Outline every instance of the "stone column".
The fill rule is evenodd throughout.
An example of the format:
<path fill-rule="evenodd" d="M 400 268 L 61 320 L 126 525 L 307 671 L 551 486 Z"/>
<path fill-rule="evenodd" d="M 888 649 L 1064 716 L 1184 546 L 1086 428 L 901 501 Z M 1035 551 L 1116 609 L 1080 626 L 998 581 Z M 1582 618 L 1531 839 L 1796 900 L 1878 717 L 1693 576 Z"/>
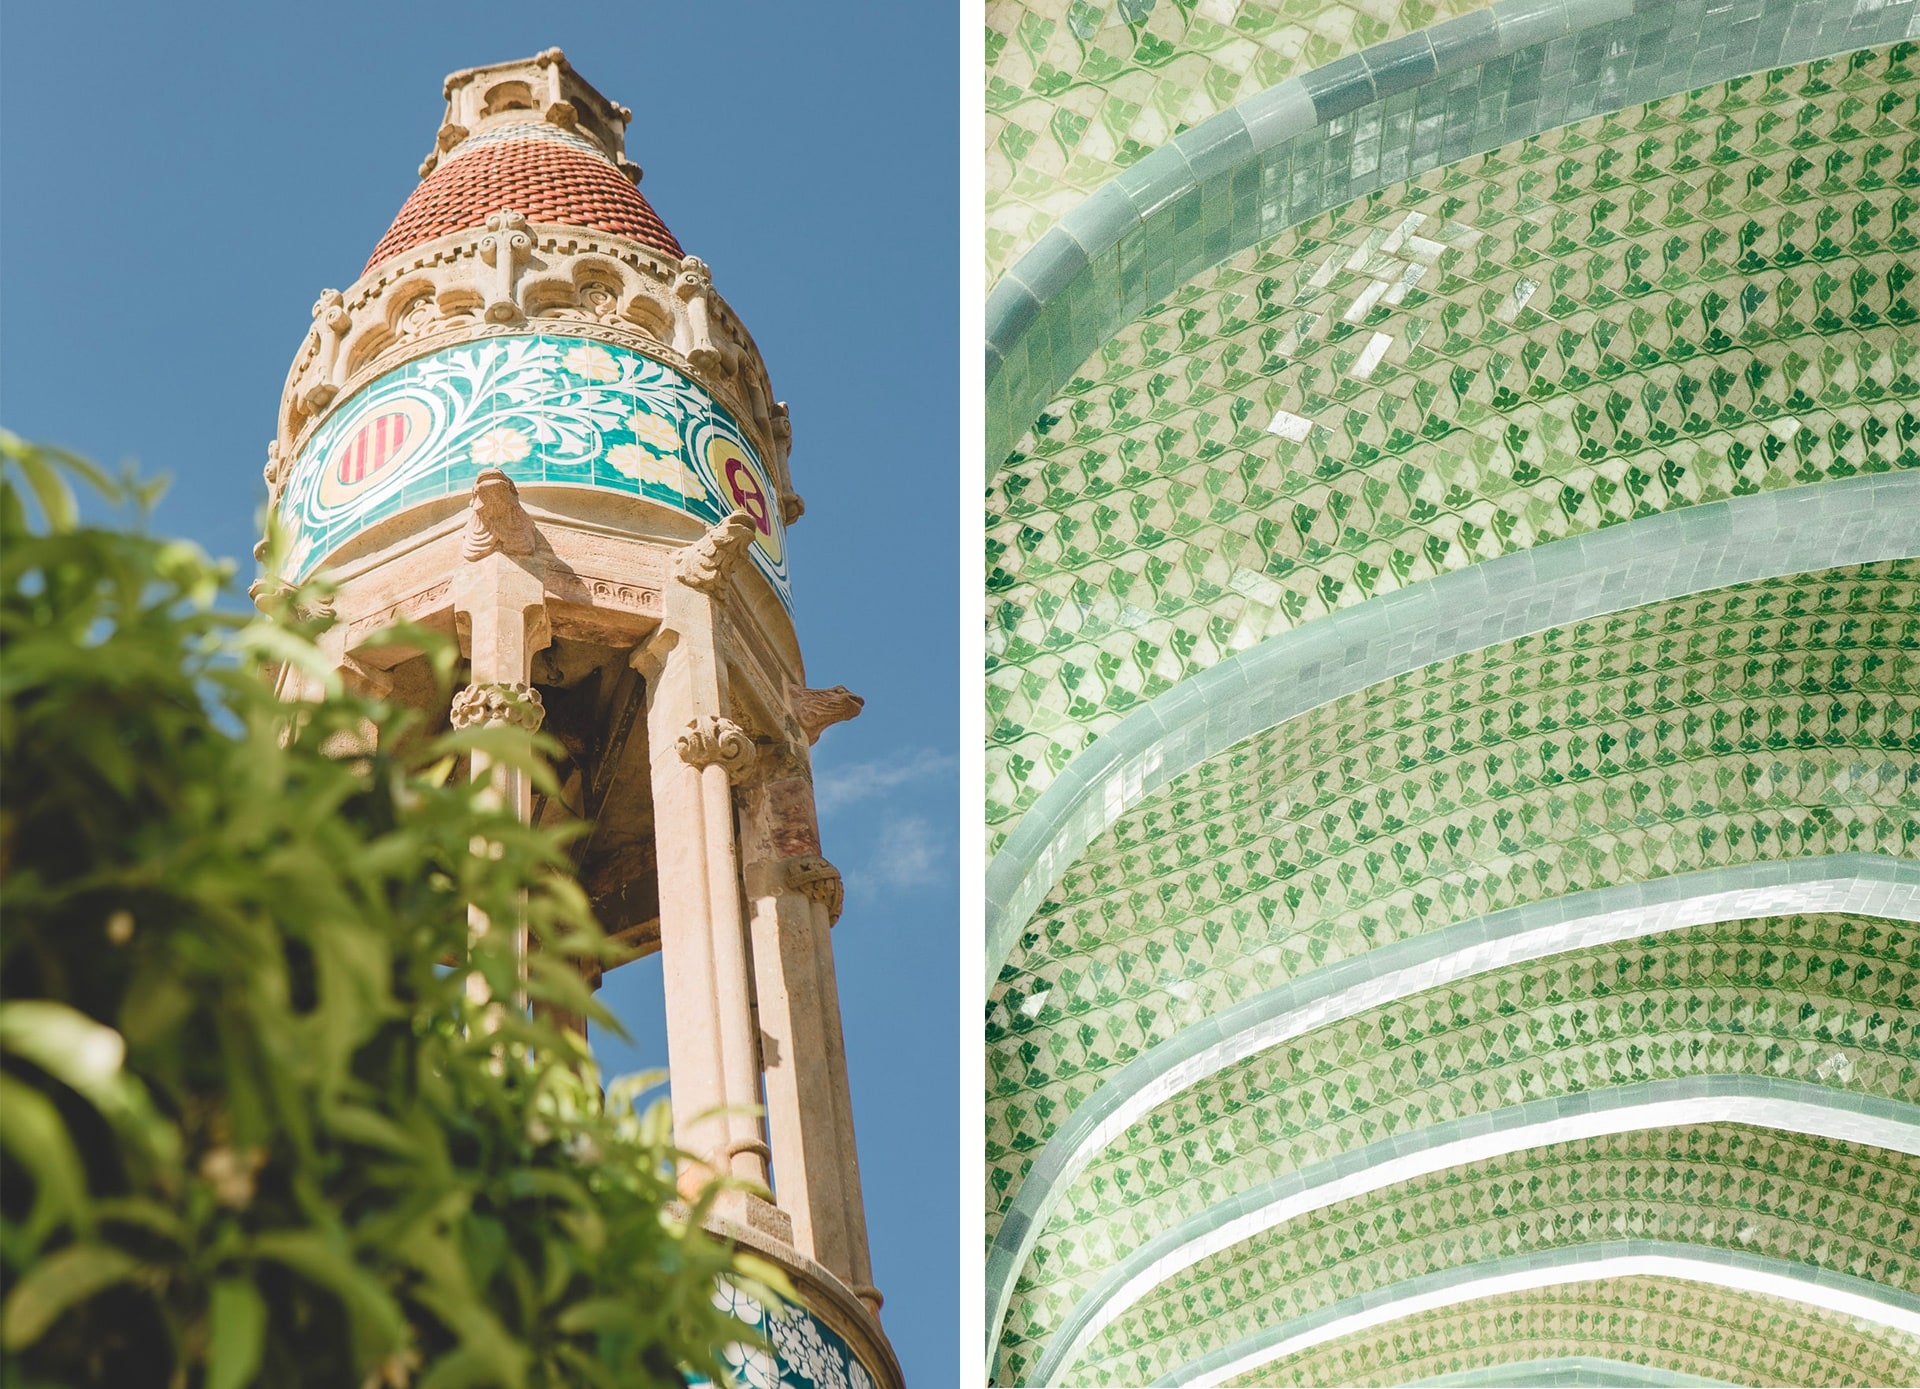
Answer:
<path fill-rule="evenodd" d="M 752 981 L 747 963 L 739 852 L 734 828 L 733 783 L 754 764 L 750 737 L 726 716 L 725 672 L 716 647 L 713 605 L 752 533 L 751 519 L 736 513 L 680 552 L 664 597 L 662 630 L 636 654 L 635 664 L 645 678 L 659 887 L 661 945 L 676 1141 L 714 1171 L 766 1187 L 770 1153 L 760 1121 L 759 1050 L 753 1028 Z M 751 1218 L 747 1203 L 726 1197 L 721 1209 Z"/>
<path fill-rule="evenodd" d="M 772 758 L 743 796 L 743 844 L 747 855 L 755 988 L 765 1046 L 765 1088 L 779 1205 L 793 1220 L 795 1246 L 834 1272 L 877 1312 L 880 1294 L 872 1287 L 829 934 L 842 899 L 840 874 L 819 853 L 818 832 L 805 751 L 796 743 Z"/>
<path fill-rule="evenodd" d="M 824 858 L 810 863 L 790 866 L 788 877 L 807 898 L 814 917 L 813 939 L 824 1036 L 823 1058 L 834 1097 L 840 1152 L 840 1185 L 848 1251 L 847 1283 L 877 1315 L 883 1300 L 872 1279 L 863 1196 L 854 1134 L 840 1006 L 829 931 L 840 915 L 844 899 L 842 876 Z"/>
<path fill-rule="evenodd" d="M 449 718 L 455 728 L 516 724 L 538 731 L 545 715 L 540 697 L 530 682 L 532 658 L 552 640 L 536 529 L 519 501 L 515 485 L 504 473 L 491 468 L 476 478 L 453 597 L 456 620 L 469 660 L 470 683 L 454 695 Z M 508 806 L 523 823 L 532 819 L 531 786 L 523 770 L 495 764 L 477 750 L 471 756 L 470 776 L 492 804 Z M 524 921 L 514 923 L 516 951 L 524 977 L 528 945 Z M 492 927 L 479 909 L 470 909 L 470 923 L 477 938 Z M 486 986 L 478 974 L 469 974 L 469 994 L 484 1003 Z"/>

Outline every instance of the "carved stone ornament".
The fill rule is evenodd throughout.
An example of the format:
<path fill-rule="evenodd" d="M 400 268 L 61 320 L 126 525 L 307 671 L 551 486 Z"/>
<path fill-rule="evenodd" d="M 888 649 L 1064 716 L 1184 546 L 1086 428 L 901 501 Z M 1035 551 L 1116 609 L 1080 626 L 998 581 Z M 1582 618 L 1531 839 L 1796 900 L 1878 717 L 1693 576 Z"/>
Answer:
<path fill-rule="evenodd" d="M 840 685 L 825 689 L 814 689 L 797 686 L 789 687 L 793 708 L 810 744 L 816 744 L 826 727 L 856 717 L 864 708 L 864 699 Z"/>
<path fill-rule="evenodd" d="M 730 780 L 737 782 L 750 770 L 756 758 L 756 751 L 749 735 L 738 725 L 727 719 L 712 715 L 700 715 L 689 721 L 685 731 L 677 736 L 676 747 L 681 758 L 698 769 L 717 764 L 726 772 Z"/>
<path fill-rule="evenodd" d="M 532 257 L 534 238 L 525 216 L 517 211 L 506 210 L 487 217 L 485 232 L 478 241 L 478 254 L 492 272 L 488 280 L 485 318 L 493 323 L 515 323 L 525 317 L 515 293 L 519 265 Z"/>
<path fill-rule="evenodd" d="M 844 905 L 844 883 L 839 870 L 823 857 L 812 855 L 786 860 L 784 866 L 786 884 L 790 890 L 797 892 L 826 908 L 830 925 L 838 921 Z"/>
<path fill-rule="evenodd" d="M 698 540 L 683 548 L 674 558 L 674 576 L 681 582 L 697 590 L 712 593 L 721 586 L 752 540 L 757 527 L 746 511 L 736 510 L 711 528 Z"/>
<path fill-rule="evenodd" d="M 463 535 L 461 556 L 468 561 L 477 561 L 497 552 L 518 556 L 532 555 L 535 551 L 538 536 L 533 521 L 520 502 L 517 487 L 508 475 L 496 468 L 489 468 L 478 474 L 473 485 L 469 519 Z"/>
<path fill-rule="evenodd" d="M 518 725 L 537 733 L 544 720 L 544 705 L 538 690 L 530 684 L 497 682 L 466 686 L 456 693 L 451 704 L 450 721 L 455 729 L 464 729 L 480 725 L 500 726 Z"/>

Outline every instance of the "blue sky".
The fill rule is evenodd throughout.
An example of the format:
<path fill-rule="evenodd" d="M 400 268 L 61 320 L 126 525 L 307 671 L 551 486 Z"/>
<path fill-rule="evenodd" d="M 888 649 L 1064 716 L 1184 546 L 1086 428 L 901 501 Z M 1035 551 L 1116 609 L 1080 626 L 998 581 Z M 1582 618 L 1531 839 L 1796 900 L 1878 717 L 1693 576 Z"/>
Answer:
<path fill-rule="evenodd" d="M 654 206 L 750 327 L 795 418 L 794 479 L 809 509 L 790 537 L 799 629 L 811 684 L 845 684 L 868 699 L 861 718 L 828 731 L 815 753 L 825 851 L 848 879 L 848 908 L 834 933 L 876 1279 L 909 1383 L 946 1383 L 957 1363 L 956 777 L 957 665 L 957 26 L 952 6 L 929 4 L 332 4 L 93 3 L 10 4 L 0 69 L 0 422 L 17 432 L 174 478 L 156 525 L 248 566 L 264 492 L 260 472 L 282 382 L 320 289 L 347 285 L 411 188 L 438 126 L 446 72 L 560 46 L 587 79 L 636 112 L 627 141 Z M 611 1071 L 663 1065 L 657 970 L 641 963 L 611 978 L 604 995 L 635 1031 L 638 1050 L 607 1049 Z"/>

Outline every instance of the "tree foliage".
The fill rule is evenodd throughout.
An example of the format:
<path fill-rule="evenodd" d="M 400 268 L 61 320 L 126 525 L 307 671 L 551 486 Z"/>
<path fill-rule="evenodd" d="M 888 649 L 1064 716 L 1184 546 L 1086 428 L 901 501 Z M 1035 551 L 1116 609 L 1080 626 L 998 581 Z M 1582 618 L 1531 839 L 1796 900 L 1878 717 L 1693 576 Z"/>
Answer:
<path fill-rule="evenodd" d="M 0 1266 L 8 1282 L 0 1315 L 6 1386 L 503 1386 L 678 1384 L 682 1368 L 726 1381 L 717 1347 L 750 1336 L 714 1303 L 717 1277 L 772 1297 L 779 1275 L 711 1237 L 676 1201 L 666 1107 L 634 1108 L 643 1077 L 601 1088 L 583 1043 L 532 1016 L 468 999 L 470 971 L 500 1000 L 520 984 L 509 931 L 470 940 L 469 903 L 501 922 L 523 916 L 539 946 L 525 988 L 532 999 L 606 1022 L 571 962 L 605 949 L 558 836 L 485 805 L 455 769 L 474 748 L 547 777 L 535 740 L 512 728 L 433 736 L 405 711 L 342 692 L 317 654 L 314 622 L 234 614 L 215 605 L 231 574 L 187 543 L 79 522 L 67 477 L 136 506 L 149 495 L 70 458 L 0 435 L 0 764 L 6 783 L 0 819 Z M 289 661 L 327 682 L 327 696 L 290 716 L 262 672 Z M 446 683 L 456 656 L 419 633 Z"/>

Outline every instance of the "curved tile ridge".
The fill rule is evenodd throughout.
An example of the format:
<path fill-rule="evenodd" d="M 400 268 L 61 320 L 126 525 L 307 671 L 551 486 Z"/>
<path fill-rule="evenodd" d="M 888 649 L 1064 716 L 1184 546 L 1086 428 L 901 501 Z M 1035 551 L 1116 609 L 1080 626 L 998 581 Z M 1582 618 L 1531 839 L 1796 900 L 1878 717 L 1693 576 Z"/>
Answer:
<path fill-rule="evenodd" d="M 1389 1138 L 1275 1179 L 1201 1212 L 1137 1250 L 1080 1299 L 1048 1344 L 1038 1364 L 1037 1379 L 1044 1384 L 1073 1364 L 1091 1340 L 1166 1278 L 1212 1255 L 1313 1210 L 1435 1172 L 1531 1148 L 1640 1130 L 1718 1123 L 1745 1124 L 1920 1155 L 1920 1105 L 1835 1090 L 1805 1082 L 1740 1075 L 1717 1075 L 1638 1083 L 1540 1099 Z"/>
<path fill-rule="evenodd" d="M 990 992 L 1027 922 L 1059 877 L 1105 829 L 1144 797 L 1205 759 L 1320 704 L 1427 665 L 1545 629 L 1729 585 L 1846 566 L 1920 556 L 1920 469 L 1839 479 L 1690 506 L 1494 558 L 1370 599 L 1235 653 L 1137 709 L 1077 756 L 1027 811 L 987 868 L 986 986 Z"/>
<path fill-rule="evenodd" d="M 1315 214 L 1418 173 L 1586 118 L 1751 73 L 1920 35 L 1920 4 L 1913 0 L 1746 0 L 1735 6 L 1701 0 L 1499 0 L 1492 6 L 1371 47 L 1261 91 L 1153 151 L 1076 206 L 998 281 L 987 300 L 987 469 L 989 478 L 1074 370 L 1122 324 L 1206 268 Z M 1356 139 L 1342 159 L 1330 147 L 1362 124 L 1399 131 L 1397 143 Z"/>
<path fill-rule="evenodd" d="M 1621 1277 L 1672 1278 L 1770 1296 L 1850 1316 L 1920 1338 L 1920 1297 L 1849 1274 L 1733 1251 L 1667 1242 L 1629 1239 L 1514 1256 L 1429 1274 L 1343 1301 L 1277 1325 L 1225 1347 L 1155 1382 L 1159 1385 L 1214 1386 L 1277 1359 L 1335 1339 L 1423 1312 L 1517 1291 Z"/>
<path fill-rule="evenodd" d="M 1500 1386 L 1524 1386 L 1589 1384 L 1645 1387 L 1660 1389 L 1733 1389 L 1731 1382 L 1682 1373 L 1647 1364 L 1594 1356 L 1562 1356 L 1504 1363 L 1415 1381 L 1409 1389 L 1496 1389 Z"/>
<path fill-rule="evenodd" d="M 1572 950 L 1723 921 L 1792 913 L 1850 913 L 1920 923 L 1920 864 L 1879 855 L 1849 854 L 1716 869 L 1591 890 L 1462 921 L 1328 966 L 1287 985 L 1250 997 L 1141 1055 L 1116 1072 L 1062 1122 L 1031 1165 L 997 1232 L 986 1263 L 987 1349 L 990 1364 L 1017 1280 L 1059 1196 L 1105 1146 L 1173 1094 L 1273 1045 L 1387 1002 L 1506 965 Z"/>

